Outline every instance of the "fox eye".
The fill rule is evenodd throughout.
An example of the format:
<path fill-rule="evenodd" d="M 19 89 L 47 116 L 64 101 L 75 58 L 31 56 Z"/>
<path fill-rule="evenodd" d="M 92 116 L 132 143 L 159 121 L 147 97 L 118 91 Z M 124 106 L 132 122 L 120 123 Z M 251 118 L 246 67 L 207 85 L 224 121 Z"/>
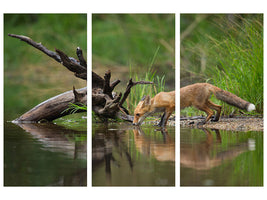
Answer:
<path fill-rule="evenodd" d="M 138 113 L 135 115 L 138 117 L 141 115 Z"/>

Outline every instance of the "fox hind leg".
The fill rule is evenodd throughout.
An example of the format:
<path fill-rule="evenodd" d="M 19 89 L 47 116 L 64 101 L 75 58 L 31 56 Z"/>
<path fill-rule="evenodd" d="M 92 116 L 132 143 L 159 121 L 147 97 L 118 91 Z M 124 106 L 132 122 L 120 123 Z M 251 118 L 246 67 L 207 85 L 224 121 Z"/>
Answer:
<path fill-rule="evenodd" d="M 216 110 L 216 114 L 213 120 L 212 118 L 211 121 L 215 122 L 219 120 L 221 112 L 221 108 L 222 106 L 215 104 L 209 100 L 207 102 L 207 106 L 211 109 Z"/>
<path fill-rule="evenodd" d="M 198 123 L 198 124 L 202 125 L 206 123 L 208 121 L 209 121 L 213 114 L 213 112 L 206 104 L 199 106 L 196 106 L 196 108 L 200 110 L 205 112 L 207 115 L 207 116 L 203 121 Z"/>

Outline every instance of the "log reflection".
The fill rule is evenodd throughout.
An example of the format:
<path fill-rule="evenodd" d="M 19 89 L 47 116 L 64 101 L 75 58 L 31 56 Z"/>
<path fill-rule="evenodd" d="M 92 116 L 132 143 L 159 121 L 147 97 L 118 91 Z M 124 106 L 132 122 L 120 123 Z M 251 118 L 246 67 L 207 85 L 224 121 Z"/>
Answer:
<path fill-rule="evenodd" d="M 16 123 L 16 125 L 22 128 L 34 138 L 40 145 L 42 150 L 58 153 L 57 155 L 61 156 L 63 154 L 65 158 L 73 160 L 78 159 L 80 160 L 81 166 L 69 171 L 72 173 L 61 174 L 54 183 L 51 183 L 51 185 L 60 186 L 60 185 L 65 186 L 87 186 L 87 169 L 86 164 L 82 164 L 87 158 L 87 141 L 76 141 L 77 137 L 79 137 L 83 134 L 86 134 L 86 131 L 78 131 L 65 128 L 52 123 Z M 57 169 L 50 168 L 51 171 L 57 171 Z M 68 166 L 65 167 L 68 168 Z"/>
<path fill-rule="evenodd" d="M 55 152 L 59 152 L 63 153 L 69 157 L 74 159 L 78 158 L 82 159 L 86 159 L 87 151 L 87 141 L 82 141 L 78 142 L 74 140 L 75 134 L 86 134 L 86 132 L 84 131 L 78 131 L 64 128 L 64 127 L 51 123 L 16 123 L 16 124 L 27 132 L 31 134 L 33 138 L 37 139 L 43 146 L 44 149 L 47 150 Z"/>

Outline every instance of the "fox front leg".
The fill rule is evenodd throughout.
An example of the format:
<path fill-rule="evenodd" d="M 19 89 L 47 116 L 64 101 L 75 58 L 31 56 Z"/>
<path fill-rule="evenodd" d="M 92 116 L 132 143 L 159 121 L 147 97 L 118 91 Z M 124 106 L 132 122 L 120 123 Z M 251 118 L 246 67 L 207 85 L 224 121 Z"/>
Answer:
<path fill-rule="evenodd" d="M 164 112 L 159 123 L 156 125 L 160 127 L 164 126 L 164 118 L 166 114 L 165 112 Z"/>

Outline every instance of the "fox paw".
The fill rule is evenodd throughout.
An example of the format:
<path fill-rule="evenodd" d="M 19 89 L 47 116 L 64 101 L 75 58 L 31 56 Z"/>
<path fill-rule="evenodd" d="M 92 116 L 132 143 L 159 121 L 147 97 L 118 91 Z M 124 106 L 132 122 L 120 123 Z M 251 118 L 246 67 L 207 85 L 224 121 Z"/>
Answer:
<path fill-rule="evenodd" d="M 218 119 L 216 119 L 215 117 L 210 120 L 212 122 L 216 122 L 220 120 Z"/>

